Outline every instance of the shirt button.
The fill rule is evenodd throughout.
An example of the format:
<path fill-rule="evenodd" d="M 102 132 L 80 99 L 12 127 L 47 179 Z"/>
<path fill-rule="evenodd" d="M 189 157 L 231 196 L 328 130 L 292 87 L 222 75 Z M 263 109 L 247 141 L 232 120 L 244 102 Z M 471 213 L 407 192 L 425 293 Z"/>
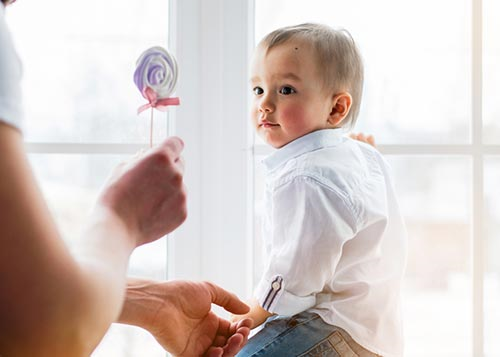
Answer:
<path fill-rule="evenodd" d="M 272 285 L 273 290 L 278 290 L 281 286 L 279 282 L 273 282 Z"/>

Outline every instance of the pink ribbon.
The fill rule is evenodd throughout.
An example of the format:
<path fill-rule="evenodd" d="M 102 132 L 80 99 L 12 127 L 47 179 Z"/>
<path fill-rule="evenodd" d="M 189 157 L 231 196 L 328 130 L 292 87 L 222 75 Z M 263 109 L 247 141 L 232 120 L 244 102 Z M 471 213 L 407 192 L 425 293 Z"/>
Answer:
<path fill-rule="evenodd" d="M 143 91 L 143 96 L 147 99 L 149 103 L 145 104 L 138 108 L 137 114 L 139 114 L 149 108 L 154 108 L 160 111 L 166 111 L 168 106 L 180 105 L 180 101 L 178 97 L 157 98 L 157 94 L 154 90 L 149 87 L 145 87 Z"/>

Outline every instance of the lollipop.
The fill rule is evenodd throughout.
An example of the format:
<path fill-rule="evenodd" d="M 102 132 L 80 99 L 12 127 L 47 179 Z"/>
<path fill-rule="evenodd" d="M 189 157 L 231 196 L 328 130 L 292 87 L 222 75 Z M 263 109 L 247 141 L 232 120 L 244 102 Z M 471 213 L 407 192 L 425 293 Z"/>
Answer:
<path fill-rule="evenodd" d="M 162 111 L 166 111 L 168 106 L 179 105 L 180 102 L 178 97 L 169 97 L 175 89 L 178 75 L 176 59 L 168 52 L 164 48 L 156 46 L 150 48 L 143 52 L 137 61 L 136 68 L 134 75 L 134 82 L 144 98 L 149 102 L 138 108 L 138 114 L 150 108 L 151 108 L 150 146 L 152 146 L 153 118 L 153 108 Z"/>

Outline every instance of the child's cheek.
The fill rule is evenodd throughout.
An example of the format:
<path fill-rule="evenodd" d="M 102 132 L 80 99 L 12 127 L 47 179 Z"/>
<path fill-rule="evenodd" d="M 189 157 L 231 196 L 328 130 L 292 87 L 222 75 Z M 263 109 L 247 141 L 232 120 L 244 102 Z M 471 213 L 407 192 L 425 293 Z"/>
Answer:
<path fill-rule="evenodd" d="M 292 129 L 299 130 L 304 127 L 305 123 L 305 113 L 302 106 L 298 105 L 290 105 L 283 109 L 282 114 L 282 120 L 286 121 L 288 128 Z"/>

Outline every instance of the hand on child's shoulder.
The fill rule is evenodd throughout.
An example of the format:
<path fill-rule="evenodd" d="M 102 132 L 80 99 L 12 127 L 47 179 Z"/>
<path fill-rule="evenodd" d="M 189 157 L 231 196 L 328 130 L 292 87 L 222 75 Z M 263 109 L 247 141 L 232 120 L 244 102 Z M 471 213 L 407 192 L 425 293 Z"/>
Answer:
<path fill-rule="evenodd" d="M 374 135 L 366 135 L 363 133 L 350 133 L 349 136 L 351 138 L 368 144 L 374 147 L 376 147 Z"/>

